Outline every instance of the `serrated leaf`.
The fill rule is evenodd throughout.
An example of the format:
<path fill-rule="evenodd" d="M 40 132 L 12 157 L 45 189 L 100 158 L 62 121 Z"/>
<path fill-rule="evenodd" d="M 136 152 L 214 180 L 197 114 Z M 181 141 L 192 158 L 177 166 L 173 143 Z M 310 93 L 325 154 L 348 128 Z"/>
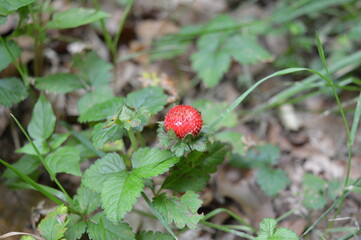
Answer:
<path fill-rule="evenodd" d="M 25 99 L 28 95 L 27 89 L 20 79 L 12 77 L 13 78 L 8 78 L 0 79 L 0 104 L 5 106 L 6 107 L 10 107 L 14 104 L 19 102 Z"/>
<path fill-rule="evenodd" d="M 106 118 L 116 114 L 116 112 L 121 106 L 124 102 L 124 98 L 115 97 L 113 98 L 108 100 L 104 102 L 96 104 L 87 109 L 88 110 L 83 113 L 82 113 L 78 119 L 81 123 L 85 122 L 96 121 L 100 121 L 106 119 Z"/>
<path fill-rule="evenodd" d="M 232 145 L 233 149 L 234 152 L 240 155 L 243 155 L 245 152 L 245 147 L 246 149 L 245 143 L 244 136 L 237 132 L 233 132 L 228 131 L 230 132 L 224 132 L 218 133 L 216 134 L 216 138 L 221 141 L 229 143 Z"/>
<path fill-rule="evenodd" d="M 59 206 L 56 210 L 48 214 L 47 215 L 40 223 L 38 227 L 39 230 L 41 234 L 45 239 L 52 240 L 57 240 L 63 238 L 65 231 L 67 230 L 66 225 L 68 224 L 68 220 L 66 220 L 68 211 L 66 206 Z"/>
<path fill-rule="evenodd" d="M 55 127 L 55 123 L 56 119 L 52 109 L 51 103 L 46 99 L 44 95 L 41 95 L 35 105 L 32 115 L 32 117 L 28 126 L 28 131 L 30 136 L 35 139 L 41 139 L 46 140 L 53 132 Z"/>
<path fill-rule="evenodd" d="M 82 184 L 77 191 L 77 193 L 74 197 L 74 204 L 78 211 L 86 215 L 86 216 L 92 213 L 101 205 L 99 193 L 92 190 L 88 188 Z"/>
<path fill-rule="evenodd" d="M 186 158 L 182 158 L 176 166 L 172 168 L 169 175 L 164 182 L 162 187 L 164 188 L 173 190 L 177 192 L 185 192 L 189 190 L 194 191 L 202 191 L 208 182 L 210 178 L 210 174 L 216 171 L 216 167 L 223 162 L 226 154 L 229 150 L 228 146 L 220 142 L 216 142 L 208 147 L 208 152 L 204 153 L 199 152 L 195 151 L 191 152 Z"/>
<path fill-rule="evenodd" d="M 140 177 L 144 178 L 148 178 L 156 176 L 162 174 L 180 160 L 170 151 L 156 148 L 141 148 L 134 152 L 131 159 L 132 163 L 133 169 L 132 173 Z"/>
<path fill-rule="evenodd" d="M 108 142 L 113 142 L 117 140 L 120 140 L 124 134 L 124 128 L 121 126 L 115 123 L 107 127 L 108 123 L 100 123 L 94 126 L 92 133 L 92 141 L 95 147 L 100 149 L 101 148 Z"/>
<path fill-rule="evenodd" d="M 34 2 L 36 0 L 15 0 L 17 1 L 11 0 L 2 0 L 0 3 L 0 15 L 6 15 L 11 13 L 11 12 L 16 10 L 20 8 L 21 7 L 28 5 Z"/>
<path fill-rule="evenodd" d="M 196 228 L 198 223 L 203 217 L 203 215 L 199 215 L 197 212 L 202 203 L 203 202 L 199 199 L 199 195 L 191 191 L 187 191 L 181 198 L 174 197 L 172 196 L 168 196 L 164 193 L 154 198 L 153 201 L 154 207 L 159 211 L 170 225 L 173 221 L 180 230 L 186 226 L 190 228 Z"/>
<path fill-rule="evenodd" d="M 221 115 L 228 106 L 228 102 L 217 102 L 206 99 L 200 99 L 193 102 L 192 103 L 193 107 L 197 108 L 200 112 L 201 112 L 204 123 L 205 124 L 209 125 Z M 237 116 L 235 112 L 231 112 L 224 121 L 223 121 L 219 124 L 217 126 L 216 130 L 220 129 L 224 127 L 233 127 L 237 125 Z"/>
<path fill-rule="evenodd" d="M 238 62 L 242 64 L 253 64 L 268 60 L 271 58 L 271 55 L 262 47 L 257 43 L 257 39 L 254 37 L 243 35 L 238 34 L 230 37 L 225 42 L 223 49 Z"/>
<path fill-rule="evenodd" d="M 74 60 L 74 67 L 79 69 L 81 71 L 79 75 L 87 82 L 91 85 L 95 87 L 103 87 L 108 85 L 112 78 L 111 70 L 113 65 L 106 61 L 101 58 L 94 52 L 91 52 L 87 54 L 85 58 L 79 57 Z"/>
<path fill-rule="evenodd" d="M 75 175 L 77 176 L 81 176 L 82 175 L 79 164 L 80 160 L 80 154 L 77 148 L 72 146 L 66 146 L 58 148 L 55 152 L 49 154 L 45 159 L 45 160 L 48 164 L 49 168 L 55 173 L 58 173 L 62 172 Z"/>
<path fill-rule="evenodd" d="M 124 171 L 115 175 L 111 176 L 107 179 L 102 187 L 101 192 L 102 206 L 107 217 L 111 222 L 116 223 L 120 222 L 123 218 L 126 213 L 131 210 L 137 199 L 140 195 L 144 188 L 143 180 L 134 174 L 130 173 Z"/>
<path fill-rule="evenodd" d="M 316 210 L 323 208 L 327 203 L 326 192 L 325 194 L 325 189 L 327 185 L 327 182 L 321 178 L 318 177 L 308 173 L 304 175 L 302 183 L 303 192 L 304 194 L 303 203 L 305 207 Z"/>
<path fill-rule="evenodd" d="M 114 95 L 111 89 L 107 87 L 103 87 L 105 88 L 99 88 L 82 96 L 79 100 L 77 104 L 77 107 L 80 114 L 82 114 L 86 112 L 89 108 L 96 104 L 98 104 L 106 101 L 113 98 L 115 96 Z"/>
<path fill-rule="evenodd" d="M 290 183 L 288 178 L 286 174 L 283 170 L 279 169 L 273 169 L 265 167 L 263 167 L 258 170 L 257 175 L 257 182 L 265 193 L 270 196 L 273 196 L 278 193 L 282 190 Z"/>
<path fill-rule="evenodd" d="M 127 170 L 122 158 L 118 154 L 114 153 L 109 153 L 97 161 L 85 172 L 83 177 L 82 182 L 85 186 L 99 193 L 102 190 L 98 187 L 103 185 L 109 177 L 119 174 L 121 172 Z"/>
<path fill-rule="evenodd" d="M 45 154 L 49 153 L 50 149 L 48 144 L 47 141 L 40 139 L 35 139 L 37 140 L 33 140 L 33 142 L 36 147 L 41 155 L 45 155 Z M 22 147 L 16 150 L 15 152 L 17 153 L 21 153 L 31 155 L 37 155 L 33 147 L 29 142 L 28 144 L 26 144 Z"/>
<path fill-rule="evenodd" d="M 0 72 L 9 66 L 9 64 L 13 62 L 12 58 L 9 54 L 5 46 L 7 46 L 9 49 L 9 50 L 15 59 L 19 57 L 21 52 L 21 50 L 15 42 L 10 41 L 5 43 L 7 44 L 4 46 L 2 42 L 0 42 L 0 54 L 1 52 L 0 59 Z M 1 2 L 0 4 L 0 13 L 1 11 Z"/>
<path fill-rule="evenodd" d="M 170 235 L 158 232 L 145 231 L 141 231 L 136 237 L 136 240 L 173 240 L 174 238 Z"/>
<path fill-rule="evenodd" d="M 277 225 L 277 221 L 275 219 L 271 218 L 264 218 L 260 224 L 260 229 L 259 234 L 256 240 L 297 240 L 300 238 L 293 232 L 285 228 L 280 228 L 276 229 Z"/>
<path fill-rule="evenodd" d="M 201 50 L 191 55 L 191 59 L 192 63 L 192 68 L 197 72 L 197 76 L 201 78 L 204 82 L 206 86 L 212 88 L 216 86 L 220 81 L 224 73 L 230 68 L 231 58 L 229 54 L 220 50 L 214 51 Z"/>
<path fill-rule="evenodd" d="M 88 223 L 87 222 L 88 227 L 87 231 L 90 238 L 90 239 L 94 240 L 135 240 L 135 235 L 132 231 L 132 230 L 128 225 L 128 224 L 122 222 L 120 223 L 115 224 L 111 222 L 105 217 L 103 213 L 98 213 L 92 217 Z M 102 231 L 100 225 L 100 221 L 102 221 L 104 227 L 106 239 L 103 238 Z"/>
<path fill-rule="evenodd" d="M 145 107 L 151 114 L 155 114 L 162 110 L 167 102 L 167 97 L 164 93 L 163 89 L 159 87 L 149 87 L 136 91 L 135 91 L 127 95 L 126 102 L 127 105 L 133 107 L 137 109 L 142 109 L 140 108 Z"/>
<path fill-rule="evenodd" d="M 45 76 L 47 77 L 36 78 L 35 85 L 37 89 L 42 90 L 46 90 L 50 92 L 59 93 L 65 93 L 73 91 L 84 87 L 80 80 L 76 75 L 69 73 L 56 73 L 56 74 Z"/>
<path fill-rule="evenodd" d="M 65 239 L 68 240 L 73 240 L 80 239 L 85 232 L 87 227 L 87 225 L 86 223 L 80 216 L 76 215 L 72 215 L 68 217 L 69 221 L 69 222 L 67 226 L 68 228 L 66 232 L 65 233 Z"/>
<path fill-rule="evenodd" d="M 51 21 L 47 23 L 46 27 L 50 29 L 59 29 L 72 28 L 91 23 L 107 17 L 109 16 L 107 13 L 102 11 L 88 8 L 71 8 L 62 12 L 55 13 Z"/>

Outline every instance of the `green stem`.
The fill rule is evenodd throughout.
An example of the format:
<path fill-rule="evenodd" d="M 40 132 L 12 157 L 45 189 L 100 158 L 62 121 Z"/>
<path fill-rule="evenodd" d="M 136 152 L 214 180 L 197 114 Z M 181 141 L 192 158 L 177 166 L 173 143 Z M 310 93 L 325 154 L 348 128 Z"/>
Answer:
<path fill-rule="evenodd" d="M 237 236 L 252 240 L 256 240 L 256 238 L 255 237 L 248 234 L 231 229 L 225 226 L 220 225 L 209 222 L 202 220 L 199 222 L 206 226 L 216 229 L 226 232 L 228 232 Z"/>
<path fill-rule="evenodd" d="M 30 137 L 17 119 L 13 114 L 10 114 L 17 124 L 32 146 L 43 165 L 49 174 L 51 178 L 56 184 L 59 188 L 64 194 L 66 196 L 67 200 L 70 205 L 73 205 L 73 201 L 71 197 L 68 194 L 60 183 L 57 179 L 54 173 L 50 168 L 44 158 L 40 153 L 36 146 L 34 144 Z"/>
<path fill-rule="evenodd" d="M 120 37 L 122 31 L 126 20 L 133 5 L 134 1 L 135 0 L 129 0 L 126 8 L 123 15 L 116 33 L 113 43 L 113 48 L 116 49 L 119 41 Z M 116 61 L 117 60 L 113 61 L 116 62 Z"/>
<path fill-rule="evenodd" d="M 141 147 L 145 147 L 146 145 L 144 139 L 142 135 L 139 131 L 136 131 L 136 135 Z"/>
<path fill-rule="evenodd" d="M 25 86 L 27 86 L 28 87 L 30 83 L 28 79 L 27 73 L 26 72 L 22 67 L 22 65 L 17 62 L 14 56 L 10 50 L 6 42 L 5 41 L 2 36 L 0 36 L 0 40 L 3 46 L 4 46 L 11 58 L 13 63 L 21 76 L 24 82 Z"/>
<path fill-rule="evenodd" d="M 136 138 L 132 129 L 131 129 L 129 130 L 128 131 L 128 135 L 130 139 L 132 148 L 134 152 L 135 151 L 138 150 L 138 144 Z"/>

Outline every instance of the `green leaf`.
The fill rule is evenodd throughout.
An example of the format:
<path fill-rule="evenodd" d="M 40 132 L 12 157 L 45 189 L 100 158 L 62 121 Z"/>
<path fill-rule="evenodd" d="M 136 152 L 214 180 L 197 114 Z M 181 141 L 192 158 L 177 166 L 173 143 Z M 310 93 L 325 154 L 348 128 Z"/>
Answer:
<path fill-rule="evenodd" d="M 192 68 L 197 72 L 197 76 L 201 78 L 204 82 L 206 86 L 212 88 L 216 86 L 220 81 L 224 73 L 230 68 L 231 58 L 229 54 L 221 50 L 211 51 L 205 50 L 201 50 L 191 55 L 191 59 L 192 63 Z"/>
<path fill-rule="evenodd" d="M 233 149 L 234 152 L 240 155 L 243 155 L 245 152 L 245 147 L 246 149 L 244 136 L 237 132 L 233 132 L 224 132 L 218 133 L 216 134 L 216 138 L 221 141 L 229 143 L 232 145 Z"/>
<path fill-rule="evenodd" d="M 49 168 L 55 173 L 59 173 L 62 172 L 75 175 L 77 176 L 81 176 L 82 175 L 79 164 L 80 159 L 79 152 L 77 148 L 72 146 L 65 146 L 59 148 L 54 152 L 49 154 L 45 159 L 45 160 L 48 164 Z"/>
<path fill-rule="evenodd" d="M 87 222 L 88 227 L 87 231 L 90 238 L 90 239 L 95 240 L 135 240 L 135 234 L 133 233 L 131 228 L 125 223 L 119 223 L 115 224 L 111 222 L 105 217 L 103 213 L 98 213 L 92 217 L 88 223 Z M 100 225 L 100 221 L 102 221 L 105 231 L 105 235 L 106 239 L 104 239 L 102 235 L 102 231 Z"/>
<path fill-rule="evenodd" d="M 326 181 L 318 177 L 308 173 L 304 175 L 302 183 L 303 190 L 304 196 L 303 203 L 305 207 L 316 210 L 323 208 L 327 203 L 326 195 L 325 190 L 327 185 Z"/>
<path fill-rule="evenodd" d="M 41 234 L 45 239 L 50 240 L 57 240 L 63 238 L 65 231 L 67 230 L 66 225 L 68 224 L 68 220 L 66 220 L 68 210 L 66 206 L 63 205 L 58 207 L 55 211 L 48 214 L 47 215 L 40 223 L 38 227 L 39 230 Z"/>
<path fill-rule="evenodd" d="M 206 99 L 199 99 L 199 100 L 192 102 L 192 105 L 201 112 L 204 123 L 205 124 L 209 125 L 210 124 L 222 114 L 227 107 L 228 106 L 227 102 L 217 102 Z M 235 127 L 237 124 L 238 118 L 237 120 L 237 115 L 233 112 L 225 119 L 219 124 L 215 130 L 216 130 L 220 129 L 224 127 Z"/>
<path fill-rule="evenodd" d="M 81 97 L 78 102 L 77 105 L 79 113 L 82 114 L 86 112 L 89 108 L 96 104 L 98 104 L 106 101 L 113 98 L 115 96 L 114 95 L 111 89 L 107 87 L 103 88 L 100 88 L 86 94 Z"/>
<path fill-rule="evenodd" d="M 52 109 L 51 103 L 46 99 L 44 95 L 41 95 L 36 103 L 33 111 L 31 120 L 28 126 L 28 131 L 30 136 L 35 139 L 41 139 L 45 140 L 50 137 L 50 136 L 53 132 L 55 127 L 55 123 L 56 119 Z"/>
<path fill-rule="evenodd" d="M 277 225 L 277 221 L 275 219 L 271 218 L 264 218 L 260 224 L 260 229 L 259 234 L 256 240 L 297 240 L 300 238 L 294 232 L 285 228 L 280 228 L 276 229 Z"/>
<path fill-rule="evenodd" d="M 107 17 L 110 16 L 105 12 L 98 10 L 100 11 L 98 11 L 94 9 L 84 8 L 71 8 L 62 12 L 55 13 L 51 21 L 47 23 L 46 27 L 50 29 L 59 29 L 72 28 L 91 23 Z"/>
<path fill-rule="evenodd" d="M 28 155 L 25 155 L 21 157 L 16 163 L 12 164 L 12 166 L 18 169 L 21 169 L 21 172 L 25 175 L 29 175 L 36 171 L 39 167 L 40 166 L 40 162 L 36 157 Z M 3 177 L 7 179 L 8 181 L 7 180 L 8 184 L 10 179 L 10 182 L 12 182 L 19 179 L 18 175 L 11 170 L 7 168 L 4 172 Z"/>
<path fill-rule="evenodd" d="M 142 107 L 146 107 L 146 108 L 151 114 L 155 114 L 162 110 L 167 102 L 167 97 L 164 93 L 163 89 L 159 87 L 148 87 L 137 91 L 135 91 L 127 95 L 126 102 L 127 105 L 133 107 L 137 109 L 141 109 Z"/>
<path fill-rule="evenodd" d="M 116 112 L 121 106 L 124 102 L 124 98 L 115 97 L 113 98 L 108 100 L 104 102 L 97 104 L 94 105 L 81 114 L 78 119 L 81 123 L 85 122 L 96 121 L 100 121 L 116 114 Z"/>
<path fill-rule="evenodd" d="M 85 57 L 78 55 L 74 60 L 74 67 L 79 69 L 81 72 L 79 73 L 80 77 L 84 79 L 88 83 L 93 86 L 98 87 L 102 87 L 107 86 L 112 79 L 112 72 L 111 74 L 112 64 L 102 59 L 94 52 L 89 52 Z"/>
<path fill-rule="evenodd" d="M 37 240 L 31 236 L 27 235 L 23 236 L 19 239 L 22 240 Z"/>
<path fill-rule="evenodd" d="M 82 184 L 77 191 L 77 193 L 74 197 L 74 204 L 75 206 L 78 210 L 79 211 L 87 216 L 94 212 L 101 204 L 100 199 L 100 194 L 88 188 Z"/>
<path fill-rule="evenodd" d="M 13 11 L 17 10 L 19 8 L 30 4 L 34 2 L 36 0 L 15 0 L 17 1 L 11 0 L 2 0 L 0 3 L 0 15 L 5 15 L 9 14 Z M 1 50 L 0 52 L 2 52 Z"/>
<path fill-rule="evenodd" d="M 80 216 L 76 215 L 70 215 L 68 219 L 69 219 L 69 222 L 67 226 L 68 228 L 65 234 L 65 239 L 68 240 L 73 240 L 80 239 L 85 232 L 87 227 L 87 225 L 86 223 Z"/>
<path fill-rule="evenodd" d="M 266 167 L 261 167 L 258 172 L 257 175 L 257 182 L 265 193 L 270 196 L 273 196 L 278 193 L 282 190 L 290 183 L 288 178 L 286 174 L 283 170 L 279 169 L 273 169 Z"/>
<path fill-rule="evenodd" d="M 0 42 L 0 53 L 1 51 L 0 59 L 0 72 L 9 66 L 9 64 L 13 62 L 12 58 L 8 52 L 8 51 L 5 46 L 6 46 L 10 49 L 9 50 L 15 59 L 19 57 L 21 53 L 21 49 L 19 47 L 15 42 L 9 41 L 10 42 L 5 42 L 6 45 L 4 46 L 2 42 Z M 0 13 L 1 11 L 1 2 L 0 4 Z"/>
<path fill-rule="evenodd" d="M 11 77 L 12 78 L 8 78 L 0 79 L 0 104 L 5 106 L 6 107 L 11 107 L 13 104 L 18 103 L 23 100 L 29 95 L 25 86 L 21 81 L 21 80 L 17 78 Z"/>
<path fill-rule="evenodd" d="M 114 142 L 121 139 L 123 137 L 124 133 L 124 128 L 121 126 L 115 123 L 108 126 L 108 125 L 107 121 L 106 123 L 100 123 L 96 125 L 95 126 L 92 132 L 92 140 L 95 147 L 101 149 L 108 142 Z"/>
<path fill-rule="evenodd" d="M 241 64 L 253 64 L 257 63 L 271 59 L 271 55 L 262 47 L 257 43 L 257 39 L 254 37 L 243 35 L 238 35 L 233 36 L 226 40 L 225 44 L 223 49 L 238 62 Z"/>
<path fill-rule="evenodd" d="M 101 190 L 98 186 L 103 186 L 107 179 L 113 176 L 117 175 L 121 172 L 125 171 L 126 168 L 122 158 L 118 154 L 114 153 L 110 153 L 95 162 L 84 174 L 82 182 L 85 186 L 99 193 Z"/>
<path fill-rule="evenodd" d="M 182 158 L 176 166 L 172 168 L 169 175 L 164 182 L 162 187 L 164 188 L 173 190 L 177 192 L 185 192 L 189 190 L 196 191 L 202 191 L 208 182 L 210 178 L 210 174 L 215 172 L 217 168 L 216 167 L 224 161 L 226 153 L 229 151 L 229 147 L 221 142 L 216 142 L 208 147 L 208 152 L 204 153 L 199 152 L 195 151 L 191 152 L 186 158 Z"/>
<path fill-rule="evenodd" d="M 84 87 L 80 80 L 76 75 L 69 73 L 56 73 L 58 74 L 49 75 L 45 77 L 37 78 L 36 79 L 35 85 L 37 89 L 42 90 L 46 90 L 50 92 L 59 93 L 65 93 L 73 91 Z"/>
<path fill-rule="evenodd" d="M 280 150 L 277 146 L 270 144 L 266 144 L 262 145 L 258 145 L 255 149 L 251 149 L 247 152 L 246 156 L 243 156 L 239 158 L 235 158 L 231 160 L 230 164 L 237 167 L 242 168 L 266 167 L 270 167 L 276 165 L 280 156 Z"/>
<path fill-rule="evenodd" d="M 61 134 L 53 133 L 49 140 L 49 145 L 51 148 L 52 149 L 56 149 L 62 145 L 68 138 L 70 135 L 69 131 L 68 133 Z"/>
<path fill-rule="evenodd" d="M 163 150 L 158 148 L 141 148 L 132 154 L 132 163 L 133 169 L 132 173 L 140 177 L 144 178 L 148 178 L 156 176 L 162 174 L 180 160 L 171 152 L 167 150 Z"/>
<path fill-rule="evenodd" d="M 141 231 L 136 237 L 136 240 L 173 240 L 174 238 L 170 235 L 158 232 L 145 231 Z"/>
<path fill-rule="evenodd" d="M 137 199 L 141 194 L 144 188 L 143 180 L 134 174 L 125 172 L 125 171 L 109 177 L 102 186 L 101 195 L 102 202 L 102 206 L 107 217 L 111 222 L 116 223 L 120 222 L 123 218 L 126 213 L 131 210 Z"/>
<path fill-rule="evenodd" d="M 33 142 L 36 147 L 41 155 L 45 155 L 45 154 L 49 153 L 50 149 L 47 143 L 47 141 L 41 139 L 37 139 L 33 141 Z M 32 145 L 29 143 L 20 148 L 15 151 L 17 153 L 21 153 L 25 154 L 32 155 L 36 156 L 37 154 L 34 149 Z"/>
<path fill-rule="evenodd" d="M 192 229 L 196 228 L 199 221 L 203 218 L 203 214 L 199 215 L 197 212 L 203 202 L 199 199 L 199 195 L 191 191 L 187 191 L 181 198 L 174 197 L 172 196 L 168 196 L 164 193 L 154 198 L 153 201 L 154 207 L 159 211 L 169 224 L 174 222 L 179 229 L 181 229 L 187 226 Z"/>

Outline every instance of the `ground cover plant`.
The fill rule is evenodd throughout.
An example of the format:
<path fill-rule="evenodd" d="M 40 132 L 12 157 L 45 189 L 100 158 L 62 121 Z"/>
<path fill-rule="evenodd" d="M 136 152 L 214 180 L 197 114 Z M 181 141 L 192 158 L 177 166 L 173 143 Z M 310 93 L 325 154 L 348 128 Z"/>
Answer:
<path fill-rule="evenodd" d="M 361 64 L 360 38 L 361 3 L 355 0 L 287 1 L 197 1 L 191 5 L 188 1 L 151 2 L 139 1 L 81 1 L 15 0 L 0 2 L 0 134 L 1 192 L 3 197 L 0 202 L 0 239 L 142 239 L 356 239 L 360 234 L 360 153 L 357 147 L 361 142 L 358 129 L 361 112 L 360 75 L 359 68 Z"/>

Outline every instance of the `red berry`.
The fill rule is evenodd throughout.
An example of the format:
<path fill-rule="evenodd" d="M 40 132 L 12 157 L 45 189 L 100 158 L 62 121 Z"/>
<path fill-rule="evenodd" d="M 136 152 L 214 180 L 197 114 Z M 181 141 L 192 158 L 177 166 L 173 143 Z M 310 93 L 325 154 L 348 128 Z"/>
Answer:
<path fill-rule="evenodd" d="M 196 109 L 188 105 L 177 105 L 170 109 L 166 116 L 165 115 L 164 125 L 167 132 L 172 128 L 178 138 L 183 139 L 188 133 L 192 134 L 197 137 L 202 127 L 203 121 L 200 112 Z"/>

